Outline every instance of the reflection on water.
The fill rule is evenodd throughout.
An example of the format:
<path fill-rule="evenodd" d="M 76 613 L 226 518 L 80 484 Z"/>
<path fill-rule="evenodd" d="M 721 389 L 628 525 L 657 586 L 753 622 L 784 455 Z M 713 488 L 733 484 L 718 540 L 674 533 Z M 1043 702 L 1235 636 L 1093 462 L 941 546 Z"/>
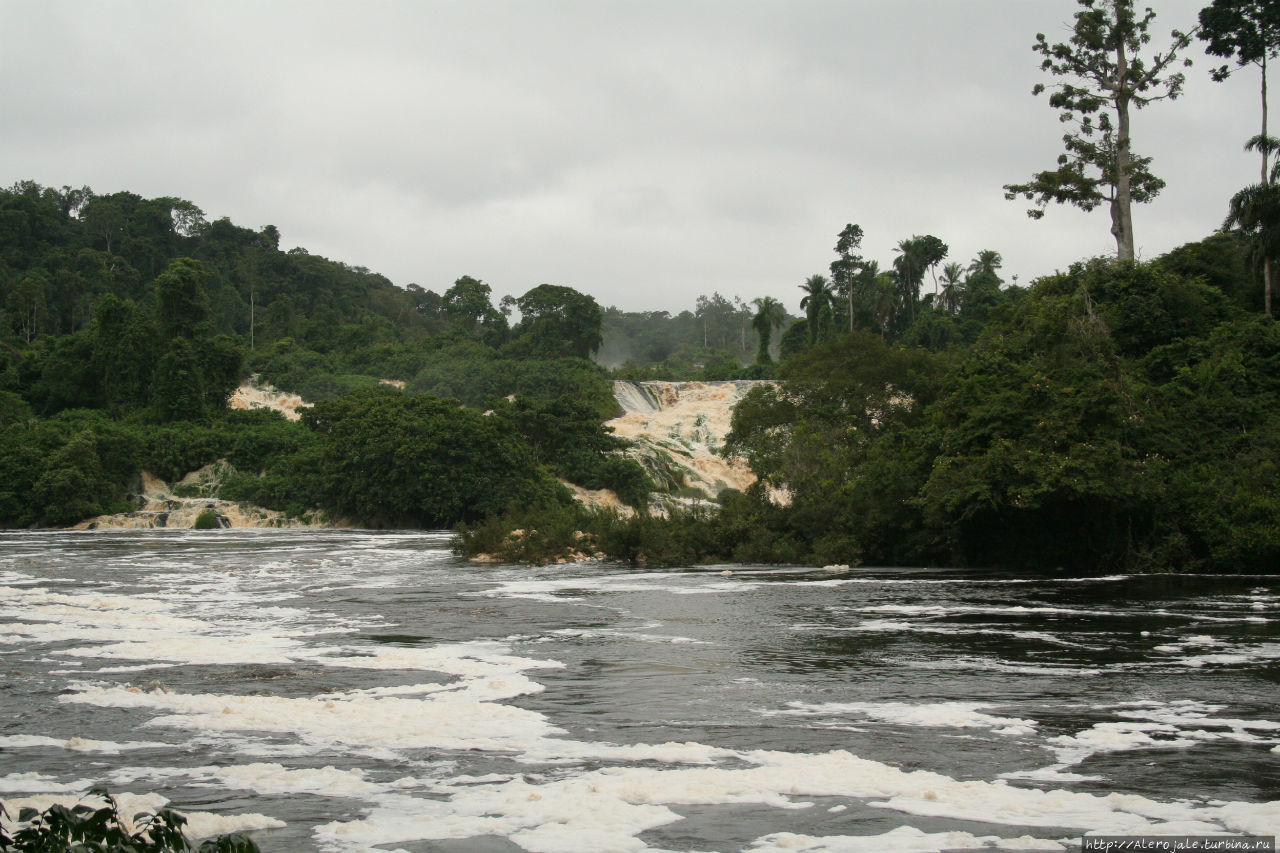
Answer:
<path fill-rule="evenodd" d="M 0 793 L 10 805 L 32 798 L 72 797 L 99 781 L 132 793 L 163 795 L 210 830 L 253 829 L 268 850 L 939 850 L 993 846 L 1072 850 L 1082 833 L 1275 834 L 1280 828 L 1280 635 L 1280 577 L 1141 577 L 1080 578 L 947 571 L 741 567 L 644 573 L 614 566 L 470 567 L 450 554 L 447 534 L 316 531 L 0 533 L 0 662 L 7 676 L 0 697 Z"/>

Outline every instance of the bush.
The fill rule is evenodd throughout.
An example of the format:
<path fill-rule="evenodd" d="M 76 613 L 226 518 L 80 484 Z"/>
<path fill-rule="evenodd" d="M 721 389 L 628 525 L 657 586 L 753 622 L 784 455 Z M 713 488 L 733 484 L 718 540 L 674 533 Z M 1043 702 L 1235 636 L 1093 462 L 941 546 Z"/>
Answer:
<path fill-rule="evenodd" d="M 195 520 L 192 529 L 199 530 L 204 530 L 221 529 L 221 525 L 219 517 L 216 511 L 212 509 L 206 509 L 199 513 Z"/>
<path fill-rule="evenodd" d="M 64 851 L 111 851 L 115 853 L 166 853 L 193 849 L 183 833 L 186 818 L 168 809 L 161 809 L 154 813 L 142 813 L 133 817 L 134 831 L 122 820 L 117 803 L 104 787 L 91 788 L 89 794 L 106 800 L 107 805 L 99 809 L 80 803 L 70 808 L 55 804 L 42 812 L 29 808 L 22 808 L 17 817 L 19 826 L 11 836 L 0 828 L 0 850 L 18 853 L 60 853 Z M 204 841 L 198 848 L 198 853 L 260 853 L 260 847 L 251 839 L 237 832 Z M 0 814 L 10 817 L 1 802 Z"/>
<path fill-rule="evenodd" d="M 445 526 L 506 511 L 509 507 L 561 503 L 571 498 L 537 461 L 531 448 L 498 419 L 458 407 L 456 403 L 427 396 L 406 396 L 394 391 L 375 389 L 316 404 L 302 418 L 316 437 L 314 479 L 319 504 L 332 514 L 375 526 Z"/>

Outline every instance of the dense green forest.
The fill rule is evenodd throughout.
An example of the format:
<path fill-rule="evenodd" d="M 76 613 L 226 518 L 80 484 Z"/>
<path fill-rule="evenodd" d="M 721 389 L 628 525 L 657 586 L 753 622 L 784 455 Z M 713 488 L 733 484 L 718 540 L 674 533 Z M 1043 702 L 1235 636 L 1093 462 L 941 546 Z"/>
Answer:
<path fill-rule="evenodd" d="M 140 469 L 170 480 L 219 458 L 235 467 L 221 495 L 299 514 L 314 507 L 353 524 L 426 526 L 470 522 L 469 549 L 498 548 L 513 526 L 543 531 L 520 546 L 531 560 L 578 543 L 583 530 L 611 555 L 654 562 L 751 561 L 1066 566 L 1076 570 L 1247 568 L 1267 565 L 1280 548 L 1276 463 L 1280 428 L 1280 334 L 1265 313 L 1248 234 L 1226 231 L 1147 263 L 1094 260 L 1020 288 L 1001 279 L 999 252 L 985 250 L 966 264 L 947 261 L 948 246 L 932 234 L 903 239 L 886 265 L 855 256 L 862 229 L 842 229 L 826 273 L 803 277 L 796 290 L 803 317 L 791 321 L 772 298 L 755 300 L 750 354 L 742 352 L 741 316 L 624 315 L 566 287 L 541 285 L 507 306 L 493 306 L 488 285 L 464 276 L 442 295 L 396 287 L 378 275 L 277 246 L 275 232 L 205 222 L 191 203 L 118 194 L 106 198 L 129 213 L 103 232 L 93 193 L 22 184 L 0 192 L 0 279 L 5 307 L 0 372 L 0 521 L 9 526 L 69 524 L 100 513 L 127 510 L 129 489 Z M 726 451 L 743 456 L 761 479 L 759 487 L 670 519 L 593 512 L 574 505 L 557 480 L 613 489 L 643 509 L 652 484 L 600 423 L 615 410 L 607 373 L 591 361 L 610 321 L 670 342 L 690 333 L 709 338 L 634 355 L 617 375 L 710 378 L 777 375 L 739 405 Z M 268 411 L 229 411 L 223 401 L 251 371 L 320 402 L 296 425 Z M 409 377 L 406 392 L 378 385 L 378 376 Z M 791 495 L 787 507 L 767 500 L 766 485 Z"/>
<path fill-rule="evenodd" d="M 648 488 L 641 468 L 615 453 L 620 444 L 600 424 L 616 407 L 606 375 L 589 357 L 601 346 L 601 310 L 594 300 L 568 287 L 544 284 L 495 307 L 488 284 L 464 275 L 441 295 L 293 249 L 281 252 L 276 228 L 244 229 L 224 219 L 209 223 L 194 203 L 172 198 L 144 199 L 127 191 L 99 197 L 87 189 L 53 189 L 25 181 L 0 192 L 0 525 L 66 525 L 98 514 L 132 509 L 128 497 L 139 470 L 170 480 L 221 458 L 235 468 L 221 495 L 295 513 L 316 507 L 353 524 L 443 526 L 535 500 L 557 505 L 570 499 L 557 480 L 615 489 L 643 506 Z M 251 373 L 319 403 L 296 425 L 269 411 L 228 411 L 228 394 Z M 406 393 L 379 384 L 381 377 L 407 381 Z"/>
<path fill-rule="evenodd" d="M 1098 259 L 1038 280 L 1026 289 L 1005 287 L 978 307 L 947 307 L 920 300 L 910 321 L 910 293 L 895 302 L 900 329 L 855 314 L 854 331 L 828 332 L 781 364 L 779 384 L 760 384 L 737 407 L 725 452 L 744 456 L 761 480 L 746 493 L 728 493 L 719 508 L 689 511 L 666 519 L 600 517 L 572 507 L 542 516 L 543 541 L 518 543 L 517 554 L 555 551 L 574 530 L 590 531 L 607 553 L 657 563 L 754 562 L 1041 567 L 1073 570 L 1264 570 L 1280 557 L 1280 332 L 1256 304 L 1260 294 L 1244 237 L 1225 233 L 1178 249 L 1149 264 Z M 467 542 L 475 552 L 501 547 L 506 529 L 535 526 L 535 517 L 523 513 L 476 527 Z M 786 490 L 791 500 L 783 507 L 768 498 L 769 488 Z"/>
<path fill-rule="evenodd" d="M 1049 202 L 1111 209 L 1118 258 L 1087 260 L 1022 286 L 1004 279 L 997 249 L 959 260 L 939 235 L 911 235 L 883 261 L 862 256 L 863 227 L 845 224 L 820 272 L 796 278 L 796 316 L 778 299 L 701 296 L 691 312 L 622 312 L 566 286 L 543 284 L 495 304 L 490 286 L 465 274 L 439 293 L 280 245 L 280 231 L 208 220 L 192 201 L 18 183 L 0 194 L 0 526 L 64 526 L 104 512 L 128 511 L 140 470 L 171 480 L 218 459 L 231 465 L 220 495 L 298 514 L 318 508 L 339 522 L 379 526 L 466 525 L 461 548 L 540 560 L 590 544 L 613 558 L 656 563 L 715 561 L 985 565 L 1101 570 L 1246 570 L 1270 567 L 1280 554 L 1280 336 L 1271 317 L 1271 261 L 1280 253 L 1279 142 L 1263 134 L 1250 142 L 1263 158 L 1262 183 L 1224 196 L 1224 230 L 1147 263 L 1132 260 L 1133 204 L 1151 200 L 1164 184 L 1130 148 L 1127 109 L 1182 85 L 1170 62 L 1192 37 L 1174 32 L 1174 41 L 1126 92 L 1051 83 L 1050 105 L 1072 126 L 1058 168 L 1005 188 L 1009 197 L 1033 200 L 1035 218 Z M 718 503 L 663 517 L 646 511 L 653 483 L 601 423 L 617 410 L 609 379 L 764 379 L 737 408 L 724 452 L 745 459 L 760 480 L 746 492 L 727 492 Z M 1036 43 L 1052 76 L 1068 66 L 1116 75 L 1110 52 L 1142 51 L 1151 19 L 1134 16 L 1131 4 L 1082 4 L 1069 44 Z M 1216 0 L 1197 35 L 1243 68 L 1280 46 L 1280 21 L 1248 18 L 1251 3 Z M 230 411 L 226 397 L 250 373 L 316 403 L 296 424 L 268 411 Z M 563 483 L 615 490 L 637 513 L 593 512 L 574 503 Z"/>

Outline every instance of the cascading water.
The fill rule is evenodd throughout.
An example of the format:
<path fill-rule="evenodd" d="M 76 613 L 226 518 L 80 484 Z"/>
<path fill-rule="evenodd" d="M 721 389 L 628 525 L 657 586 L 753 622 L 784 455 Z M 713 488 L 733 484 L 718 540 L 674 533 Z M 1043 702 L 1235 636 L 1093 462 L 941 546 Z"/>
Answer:
<path fill-rule="evenodd" d="M 719 453 L 730 430 L 733 406 L 758 382 L 749 381 L 699 382 L 615 381 L 614 394 L 625 413 L 606 423 L 618 436 L 634 442 L 628 454 L 645 467 L 661 493 L 656 500 L 658 507 L 692 503 L 714 499 L 727 488 L 742 490 L 754 483 L 755 477 L 741 460 L 727 459 Z"/>
<path fill-rule="evenodd" d="M 301 409 L 309 408 L 311 404 L 304 401 L 300 395 L 281 391 L 268 384 L 262 383 L 258 375 L 254 374 L 237 388 L 228 399 L 228 407 L 234 410 L 268 409 L 279 412 L 287 419 L 293 421 L 301 420 Z"/>
<path fill-rule="evenodd" d="M 650 413 L 658 411 L 661 407 L 661 402 L 650 389 L 652 382 L 624 381 L 613 381 L 613 389 L 615 397 L 625 413 Z"/>

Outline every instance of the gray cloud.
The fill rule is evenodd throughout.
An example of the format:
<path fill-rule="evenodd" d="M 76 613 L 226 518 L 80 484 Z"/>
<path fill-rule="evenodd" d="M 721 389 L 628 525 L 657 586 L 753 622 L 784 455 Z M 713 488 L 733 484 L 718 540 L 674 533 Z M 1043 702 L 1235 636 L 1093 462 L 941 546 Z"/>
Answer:
<path fill-rule="evenodd" d="M 463 273 L 487 279 L 499 294 L 517 294 L 542 281 L 571 285 L 622 308 L 681 310 L 700 293 L 777 296 L 796 311 L 799 281 L 826 268 L 837 231 L 850 220 L 864 226 L 867 254 L 887 264 L 898 239 L 933 232 L 949 243 L 957 260 L 994 247 L 1023 281 L 1112 248 L 1105 215 L 1057 208 L 1036 224 L 1000 188 L 1053 164 L 1062 130 L 1044 101 L 1029 94 L 1040 75 L 1030 46 L 1037 30 L 1061 38 L 1077 5 L 1069 0 L 876 0 L 576 2 L 219 2 L 85 4 L 63 0 L 0 3 L 0 108 L 7 121 L 0 143 L 1 178 L 184 197 L 250 228 L 273 222 L 292 245 L 441 291 Z M 1136 211 L 1138 244 L 1147 258 L 1205 235 L 1220 223 L 1230 192 L 1255 179 L 1256 162 L 1239 152 L 1243 140 L 1257 131 L 1256 78 L 1247 72 L 1223 85 L 1211 84 L 1203 60 L 1190 73 L 1185 100 L 1144 110 L 1135 119 L 1135 144 L 1170 184 L 1158 201 Z M 1156 2 L 1158 32 L 1193 23 L 1201 1 Z"/>

